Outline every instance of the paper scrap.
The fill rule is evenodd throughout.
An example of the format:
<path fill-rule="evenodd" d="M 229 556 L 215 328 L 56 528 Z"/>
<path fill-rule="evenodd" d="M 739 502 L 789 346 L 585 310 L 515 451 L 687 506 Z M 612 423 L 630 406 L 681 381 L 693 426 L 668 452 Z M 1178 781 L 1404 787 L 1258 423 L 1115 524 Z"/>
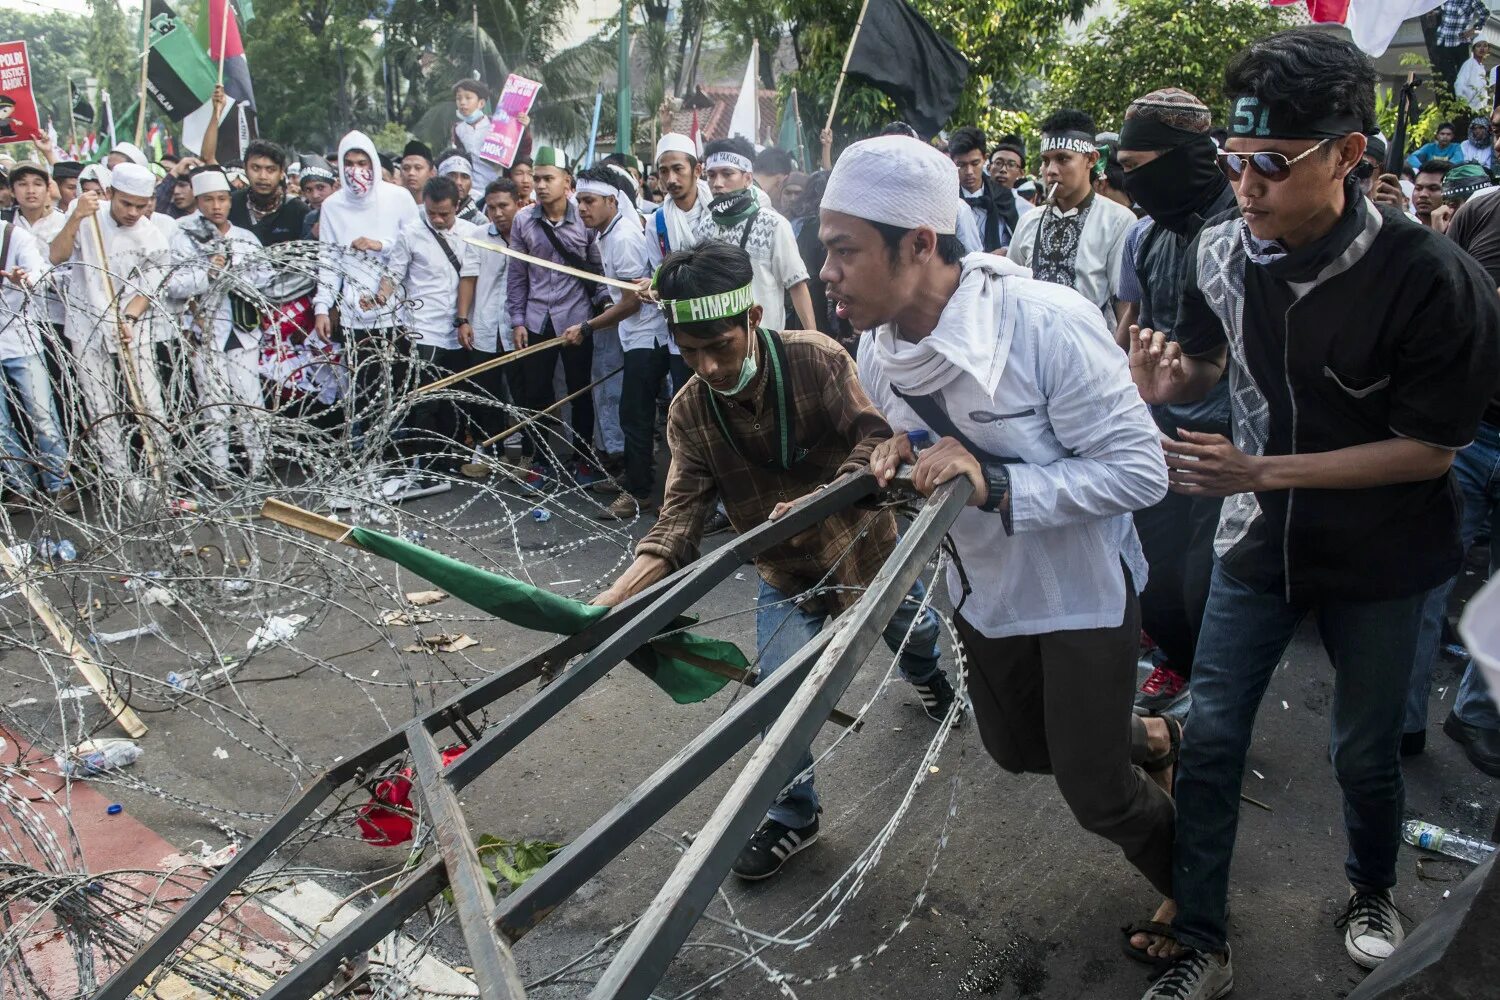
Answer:
<path fill-rule="evenodd" d="M 229 754 L 221 747 L 216 747 L 212 754 L 216 759 L 225 760 L 229 758 Z"/>
<path fill-rule="evenodd" d="M 477 645 L 479 641 L 466 634 L 460 634 L 439 633 L 433 635 L 421 637 L 419 641 L 403 648 L 403 652 L 457 652 Z"/>
<path fill-rule="evenodd" d="M 411 604 L 418 607 L 433 604 L 443 600 L 448 596 L 446 592 L 439 590 L 428 590 L 406 593 L 405 598 Z"/>
<path fill-rule="evenodd" d="M 394 626 L 405 626 L 426 623 L 433 621 L 433 616 L 423 611 L 406 611 L 388 610 L 382 613 L 380 620 L 382 624 Z"/>

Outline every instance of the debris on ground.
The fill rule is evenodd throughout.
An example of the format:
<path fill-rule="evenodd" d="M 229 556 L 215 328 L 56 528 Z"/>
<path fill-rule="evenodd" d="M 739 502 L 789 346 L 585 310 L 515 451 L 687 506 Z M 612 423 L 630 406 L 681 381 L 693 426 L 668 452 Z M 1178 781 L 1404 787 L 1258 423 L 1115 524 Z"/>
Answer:
<path fill-rule="evenodd" d="M 251 652 L 273 645 L 287 642 L 294 638 L 308 620 L 306 616 L 298 614 L 282 616 L 270 616 L 263 627 L 258 629 L 247 643 L 247 650 Z"/>
<path fill-rule="evenodd" d="M 419 611 L 403 611 L 389 610 L 382 613 L 380 620 L 382 624 L 389 626 L 408 626 L 432 622 L 434 619 L 432 615 Z"/>
<path fill-rule="evenodd" d="M 441 590 L 427 590 L 423 591 L 410 592 L 405 595 L 407 601 L 414 606 L 420 607 L 437 603 L 447 598 L 448 594 Z"/>
<path fill-rule="evenodd" d="M 433 635 L 420 637 L 418 641 L 402 648 L 404 652 L 425 652 L 429 653 L 440 652 L 456 652 L 478 645 L 478 641 L 467 634 L 438 633 Z"/>

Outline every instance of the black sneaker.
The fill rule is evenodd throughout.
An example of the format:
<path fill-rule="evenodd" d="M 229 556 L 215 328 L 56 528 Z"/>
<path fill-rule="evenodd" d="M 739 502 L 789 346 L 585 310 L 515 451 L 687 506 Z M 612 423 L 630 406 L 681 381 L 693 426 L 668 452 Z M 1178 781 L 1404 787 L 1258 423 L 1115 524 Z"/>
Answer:
<path fill-rule="evenodd" d="M 1222 965 L 1215 957 L 1201 952 L 1189 951 L 1177 958 L 1166 971 L 1145 993 L 1142 1000 L 1218 1000 L 1231 992 L 1233 985 L 1232 967 L 1227 957 Z"/>
<path fill-rule="evenodd" d="M 923 709 L 926 715 L 935 722 L 941 722 L 947 715 L 956 697 L 956 693 L 945 672 L 939 671 L 927 681 L 911 685 L 920 697 Z"/>
<path fill-rule="evenodd" d="M 819 836 L 819 824 L 816 816 L 812 823 L 800 829 L 793 829 L 778 821 L 766 819 L 737 858 L 732 868 L 733 873 L 741 879 L 749 881 L 763 880 L 777 873 L 790 857 L 815 843 Z"/>
<path fill-rule="evenodd" d="M 732 525 L 724 511 L 716 508 L 705 521 L 703 536 L 713 535 L 724 531 L 731 530 Z"/>

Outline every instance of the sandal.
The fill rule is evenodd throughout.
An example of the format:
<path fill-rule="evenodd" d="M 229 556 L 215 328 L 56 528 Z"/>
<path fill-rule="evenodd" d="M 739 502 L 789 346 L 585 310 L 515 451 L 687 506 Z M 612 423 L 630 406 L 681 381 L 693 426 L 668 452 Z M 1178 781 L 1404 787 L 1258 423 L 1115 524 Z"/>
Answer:
<path fill-rule="evenodd" d="M 1170 716 L 1162 715 L 1158 717 L 1166 724 L 1169 736 L 1169 749 L 1161 755 L 1143 762 L 1140 766 L 1147 773 L 1156 774 L 1175 766 L 1179 759 L 1183 728 L 1181 722 Z M 1175 771 L 1172 783 L 1175 787 Z"/>
<path fill-rule="evenodd" d="M 1149 920 L 1136 922 L 1121 928 L 1122 940 L 1122 949 L 1125 955 L 1133 960 L 1144 963 L 1160 970 L 1169 967 L 1176 959 L 1172 957 L 1151 955 L 1146 948 L 1137 948 L 1131 944 L 1131 938 L 1138 933 L 1143 933 L 1176 940 L 1170 925 Z"/>

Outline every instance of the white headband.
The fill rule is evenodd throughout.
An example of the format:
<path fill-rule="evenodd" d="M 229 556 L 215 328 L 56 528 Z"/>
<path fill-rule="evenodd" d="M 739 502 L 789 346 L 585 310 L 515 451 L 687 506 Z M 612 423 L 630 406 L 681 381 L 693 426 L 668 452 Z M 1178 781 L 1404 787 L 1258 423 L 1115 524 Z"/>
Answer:
<path fill-rule="evenodd" d="M 745 157 L 729 151 L 720 151 L 709 155 L 705 161 L 705 169 L 712 169 L 716 167 L 730 167 L 748 173 L 754 172 L 752 161 Z"/>
<path fill-rule="evenodd" d="M 1043 135 L 1041 142 L 1041 151 L 1065 150 L 1085 154 L 1098 152 L 1097 146 L 1091 140 L 1070 135 Z"/>
<path fill-rule="evenodd" d="M 615 199 L 620 192 L 614 185 L 590 179 L 582 179 L 577 182 L 576 190 L 578 194 L 589 194 L 599 197 Z"/>
<path fill-rule="evenodd" d="M 472 166 L 467 158 L 455 155 L 449 157 L 442 162 L 438 169 L 438 176 L 449 176 L 456 173 L 472 177 Z"/>
<path fill-rule="evenodd" d="M 222 192 L 229 192 L 231 188 L 227 178 L 223 171 L 209 169 L 196 173 L 190 178 L 192 190 L 195 197 L 209 193 Z"/>

